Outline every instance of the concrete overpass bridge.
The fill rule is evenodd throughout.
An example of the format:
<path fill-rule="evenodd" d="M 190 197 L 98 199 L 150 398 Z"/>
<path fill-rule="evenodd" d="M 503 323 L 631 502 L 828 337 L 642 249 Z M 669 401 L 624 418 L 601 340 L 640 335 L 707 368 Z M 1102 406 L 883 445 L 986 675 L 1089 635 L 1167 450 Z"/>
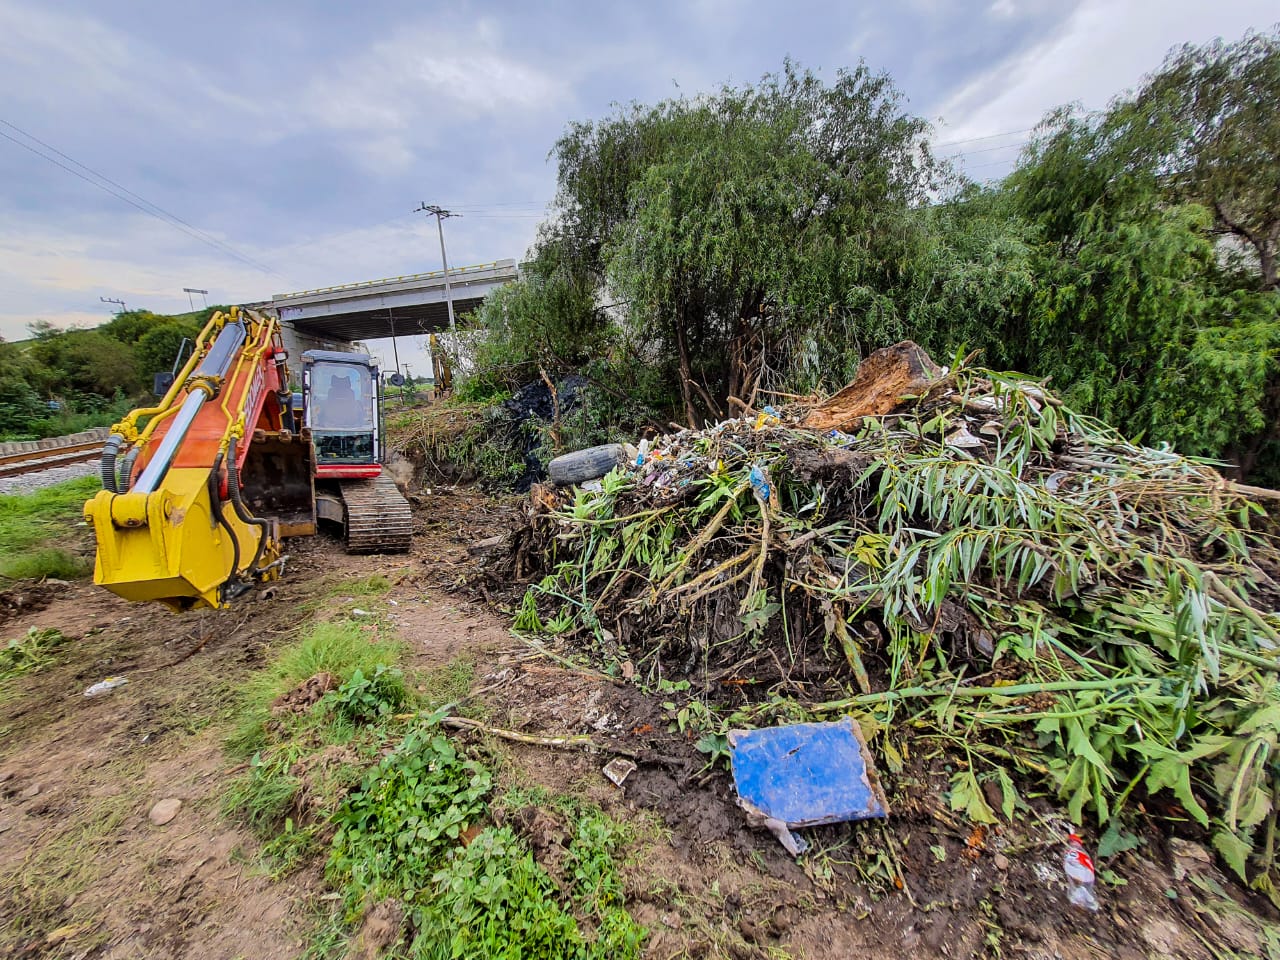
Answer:
<path fill-rule="evenodd" d="M 444 271 L 433 272 L 276 295 L 264 306 L 275 310 L 283 324 L 291 327 L 304 339 L 318 341 L 354 341 L 431 333 L 447 329 L 448 319 Z M 450 269 L 448 275 L 455 317 L 477 309 L 489 293 L 501 286 L 517 279 L 518 271 L 513 258 L 485 264 Z"/>

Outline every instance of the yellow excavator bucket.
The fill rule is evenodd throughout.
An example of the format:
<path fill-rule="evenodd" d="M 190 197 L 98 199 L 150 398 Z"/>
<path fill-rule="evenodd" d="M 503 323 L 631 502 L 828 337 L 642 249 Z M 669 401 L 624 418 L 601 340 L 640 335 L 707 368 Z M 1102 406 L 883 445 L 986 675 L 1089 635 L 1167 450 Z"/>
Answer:
<path fill-rule="evenodd" d="M 222 510 L 223 523 L 218 522 L 210 502 L 207 470 L 170 469 L 163 487 L 152 494 L 100 492 L 85 505 L 85 515 L 94 528 L 98 546 L 95 565 L 94 582 L 131 601 L 157 600 L 176 611 L 202 607 L 220 607 L 229 599 L 225 590 L 237 588 L 235 582 L 227 583 L 227 572 L 247 569 L 254 557 L 239 555 L 243 545 L 256 550 L 260 537 L 268 537 L 259 560 L 259 568 L 271 566 L 279 556 L 279 540 L 273 525 L 267 532 L 241 521 L 229 505 Z M 275 571 L 271 570 L 260 579 L 271 579 Z"/>

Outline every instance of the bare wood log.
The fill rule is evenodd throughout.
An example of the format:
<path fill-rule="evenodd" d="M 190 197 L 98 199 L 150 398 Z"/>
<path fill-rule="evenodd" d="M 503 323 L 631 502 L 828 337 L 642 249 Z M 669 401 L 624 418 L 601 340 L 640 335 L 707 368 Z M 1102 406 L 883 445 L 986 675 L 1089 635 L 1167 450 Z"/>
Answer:
<path fill-rule="evenodd" d="M 853 430 L 866 416 L 878 416 L 891 412 L 908 398 L 922 394 L 943 377 L 942 370 L 932 361 L 924 350 L 912 341 L 904 342 L 876 351 L 861 362 L 854 380 L 850 384 L 810 411 L 803 423 L 805 427 L 822 431 L 834 429 Z"/>

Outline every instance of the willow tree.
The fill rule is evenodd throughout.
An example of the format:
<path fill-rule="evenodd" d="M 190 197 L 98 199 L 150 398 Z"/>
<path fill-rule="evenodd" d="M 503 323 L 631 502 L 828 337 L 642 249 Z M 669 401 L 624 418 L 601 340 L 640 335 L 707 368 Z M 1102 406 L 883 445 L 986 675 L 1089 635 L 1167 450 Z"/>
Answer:
<path fill-rule="evenodd" d="M 681 416 L 691 424 L 726 415 L 758 385 L 842 383 L 863 351 L 904 334 L 894 293 L 906 288 L 903 272 L 915 229 L 909 212 L 924 202 L 938 178 L 926 143 L 927 123 L 904 112 L 900 96 L 887 76 L 860 67 L 839 73 L 831 84 L 789 65 L 755 85 L 623 109 L 597 123 L 573 123 L 554 148 L 560 177 L 555 212 L 542 231 L 534 254 L 535 272 L 553 276 L 572 275 L 596 290 L 596 322 L 615 330 L 618 365 L 658 370 L 677 391 Z M 496 306 L 484 316 L 491 330 L 498 319 Z"/>
<path fill-rule="evenodd" d="M 1171 194 L 1203 204 L 1212 212 L 1216 229 L 1233 237 L 1253 255 L 1261 289 L 1280 290 L 1277 261 L 1280 244 L 1280 46 L 1280 26 L 1266 33 L 1251 33 L 1233 44 L 1218 40 L 1201 46 L 1187 45 L 1172 51 L 1158 72 L 1148 79 L 1132 102 L 1117 111 L 1117 122 L 1135 158 L 1156 171 Z"/>
<path fill-rule="evenodd" d="M 1118 100 L 1106 113 L 1086 116 L 1065 108 L 1048 117 L 1008 184 L 1016 211 L 1037 229 L 1037 283 L 1027 304 L 1025 332 L 1016 365 L 1053 377 L 1074 403 L 1151 442 L 1167 441 L 1187 453 L 1227 457 L 1245 474 L 1251 473 L 1272 438 L 1280 395 L 1280 301 L 1219 241 L 1215 206 L 1205 200 L 1211 188 L 1193 189 L 1188 170 L 1174 175 L 1169 159 L 1169 129 L 1151 118 L 1149 93 L 1168 79 L 1160 73 L 1135 98 Z"/>

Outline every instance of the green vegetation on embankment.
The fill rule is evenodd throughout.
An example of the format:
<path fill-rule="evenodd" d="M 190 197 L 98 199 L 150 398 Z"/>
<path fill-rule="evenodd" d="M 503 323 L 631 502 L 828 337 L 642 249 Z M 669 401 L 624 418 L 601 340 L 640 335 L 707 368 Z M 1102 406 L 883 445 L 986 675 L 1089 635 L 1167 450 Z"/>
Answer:
<path fill-rule="evenodd" d="M 30 325 L 31 339 L 18 342 L 0 341 L 0 440 L 31 439 L 62 435 L 112 424 L 150 394 L 153 373 L 171 370 L 184 338 L 193 340 L 213 312 L 226 307 L 212 307 L 191 313 L 169 316 L 138 310 L 120 313 L 108 322 L 92 329 L 59 329 L 44 321 Z"/>
<path fill-rule="evenodd" d="M 262 841 L 263 864 L 277 877 L 291 872 L 307 860 L 324 858 L 326 880 L 340 898 L 333 912 L 322 919 L 306 955 L 314 958 L 342 957 L 369 916 L 393 917 L 396 926 L 387 945 L 409 958 L 636 958 L 646 933 L 627 913 L 615 856 L 630 834 L 590 804 L 569 798 L 497 792 L 494 771 L 496 757 L 448 738 L 439 722 L 451 704 L 466 696 L 472 678 L 468 662 L 454 661 L 422 676 L 406 673 L 403 644 L 391 635 L 389 625 L 337 620 L 313 624 L 245 686 L 229 751 L 249 764 L 224 795 L 223 813 L 249 827 Z M 549 808 L 568 825 L 564 876 L 552 877 L 508 823 L 512 812 L 533 803 Z"/>
<path fill-rule="evenodd" d="M 22 495 L 0 495 L 0 579 L 56 577 L 62 579 L 73 579 L 87 574 L 91 569 L 91 560 L 75 550 L 67 547 L 68 542 L 75 540 L 74 527 L 82 521 L 83 503 L 100 487 L 96 477 L 86 477 L 66 481 Z"/>

